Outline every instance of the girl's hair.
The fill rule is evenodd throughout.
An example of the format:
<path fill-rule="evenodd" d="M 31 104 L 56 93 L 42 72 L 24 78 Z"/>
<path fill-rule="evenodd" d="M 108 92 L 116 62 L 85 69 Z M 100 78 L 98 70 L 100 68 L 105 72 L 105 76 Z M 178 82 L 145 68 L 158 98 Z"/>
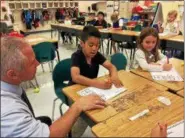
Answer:
<path fill-rule="evenodd" d="M 173 15 L 175 15 L 176 18 L 178 14 L 176 10 L 172 10 L 168 12 L 168 16 Z"/>
<path fill-rule="evenodd" d="M 158 32 L 157 33 L 156 29 L 148 27 L 147 27 L 145 28 L 141 31 L 141 32 L 139 37 L 137 41 L 138 47 L 140 49 L 145 53 L 145 56 L 148 63 L 151 61 L 149 61 L 150 59 L 149 60 L 150 53 L 146 50 L 144 49 L 142 44 L 144 39 L 149 36 L 153 36 L 153 37 L 157 38 L 156 46 L 154 48 L 151 52 L 154 56 L 154 59 L 156 63 L 159 59 L 159 53 L 158 51 L 160 43 Z"/>
<path fill-rule="evenodd" d="M 168 12 L 167 17 L 167 21 L 168 23 L 168 18 L 170 15 L 174 15 L 176 19 L 178 14 L 176 10 L 172 10 Z"/>
<path fill-rule="evenodd" d="M 117 13 L 113 13 L 111 16 L 111 21 L 113 22 L 118 20 L 118 14 Z"/>

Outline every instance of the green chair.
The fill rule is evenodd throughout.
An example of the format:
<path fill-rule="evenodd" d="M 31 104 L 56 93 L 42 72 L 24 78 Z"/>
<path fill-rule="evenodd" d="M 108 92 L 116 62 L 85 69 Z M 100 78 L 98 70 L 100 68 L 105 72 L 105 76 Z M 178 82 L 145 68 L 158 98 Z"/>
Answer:
<path fill-rule="evenodd" d="M 54 118 L 54 111 L 55 105 L 55 101 L 59 99 L 62 101 L 62 105 L 64 103 L 68 105 L 67 97 L 63 94 L 62 89 L 68 85 L 65 81 L 69 81 L 71 78 L 70 67 L 71 69 L 71 59 L 69 58 L 67 59 L 65 59 L 59 62 L 55 67 L 53 71 L 53 73 L 52 78 L 54 83 L 54 87 L 55 93 L 57 97 L 53 102 L 53 107 L 52 118 Z M 61 113 L 62 115 L 62 112 Z"/>
<path fill-rule="evenodd" d="M 44 72 L 43 63 L 50 62 L 51 62 L 51 68 L 49 63 L 49 67 L 52 72 L 53 68 L 53 61 L 56 56 L 55 51 L 55 46 L 50 42 L 42 42 L 34 46 L 33 47 L 33 48 L 37 61 L 41 64 L 43 72 Z"/>
<path fill-rule="evenodd" d="M 52 115 L 52 119 L 54 122 L 54 118 L 55 104 L 56 100 L 60 99 L 62 102 L 59 107 L 60 113 L 62 116 L 63 114 L 62 110 L 62 106 L 65 102 L 65 104 L 70 105 L 68 104 L 68 100 L 67 98 L 63 93 L 62 89 L 68 85 L 65 81 L 69 81 L 71 78 L 70 67 L 71 69 L 71 58 L 67 58 L 69 59 L 65 59 L 59 62 L 55 67 L 53 71 L 52 77 L 54 84 L 55 93 L 57 96 L 58 97 L 54 99 L 53 104 Z M 68 134 L 68 137 L 72 138 L 72 135 L 71 130 Z"/>
<path fill-rule="evenodd" d="M 136 25 L 134 29 L 133 30 L 133 31 L 140 32 L 142 30 L 142 26 L 140 25 Z"/>
<path fill-rule="evenodd" d="M 111 64 L 112 62 L 113 66 L 114 64 L 118 71 L 120 70 L 124 70 L 123 69 L 125 70 L 126 69 L 127 61 L 126 57 L 121 53 L 117 53 L 111 56 Z"/>

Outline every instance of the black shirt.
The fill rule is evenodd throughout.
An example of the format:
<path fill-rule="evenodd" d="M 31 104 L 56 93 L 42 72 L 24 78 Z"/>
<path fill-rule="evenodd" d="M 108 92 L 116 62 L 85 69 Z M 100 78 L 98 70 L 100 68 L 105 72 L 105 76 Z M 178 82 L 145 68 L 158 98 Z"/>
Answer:
<path fill-rule="evenodd" d="M 97 20 L 94 25 L 95 26 L 102 26 L 103 28 L 107 28 L 107 23 L 104 19 L 101 23 Z"/>
<path fill-rule="evenodd" d="M 94 25 L 96 23 L 96 19 L 94 19 L 90 21 L 87 21 L 87 25 Z"/>
<path fill-rule="evenodd" d="M 85 57 L 84 52 L 83 54 L 82 50 L 79 50 L 72 54 L 71 60 L 72 58 L 72 63 L 71 67 L 79 67 L 80 71 L 80 75 L 85 76 L 85 77 L 93 79 L 93 78 L 97 78 L 98 73 L 99 69 L 99 65 L 102 65 L 106 60 L 106 59 L 101 53 L 97 52 L 97 54 L 93 57 L 91 61 L 91 65 L 88 64 Z M 69 85 L 75 84 L 76 83 L 71 81 L 73 80 L 70 80 L 69 83 Z"/>

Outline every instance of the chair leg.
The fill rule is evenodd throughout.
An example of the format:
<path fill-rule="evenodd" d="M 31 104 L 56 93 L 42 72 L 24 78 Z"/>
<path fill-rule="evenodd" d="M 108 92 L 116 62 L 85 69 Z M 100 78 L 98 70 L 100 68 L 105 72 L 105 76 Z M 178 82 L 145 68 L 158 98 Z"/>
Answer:
<path fill-rule="evenodd" d="M 35 75 L 35 78 L 34 78 L 38 89 L 40 87 L 36 77 Z"/>
<path fill-rule="evenodd" d="M 71 130 L 68 134 L 68 138 L 72 138 L 72 132 Z"/>
<path fill-rule="evenodd" d="M 63 103 L 61 103 L 59 107 L 60 112 L 61 116 L 63 115 L 62 108 Z"/>
<path fill-rule="evenodd" d="M 59 98 L 58 97 L 54 99 L 53 102 L 52 115 L 52 121 L 54 121 L 54 117 L 55 107 L 55 103 Z"/>
<path fill-rule="evenodd" d="M 45 72 L 44 69 L 42 62 L 41 65 L 43 72 Z"/>
<path fill-rule="evenodd" d="M 51 63 L 51 69 L 53 73 L 54 65 L 54 60 L 52 60 Z"/>

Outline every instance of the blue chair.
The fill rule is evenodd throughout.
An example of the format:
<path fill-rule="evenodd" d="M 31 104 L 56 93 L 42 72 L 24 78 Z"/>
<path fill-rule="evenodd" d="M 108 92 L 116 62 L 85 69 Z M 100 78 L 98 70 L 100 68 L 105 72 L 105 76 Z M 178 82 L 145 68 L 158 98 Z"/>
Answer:
<path fill-rule="evenodd" d="M 121 53 L 117 53 L 111 56 L 111 63 L 116 67 L 118 71 L 121 70 L 125 70 L 127 65 L 127 60 L 125 56 Z"/>

